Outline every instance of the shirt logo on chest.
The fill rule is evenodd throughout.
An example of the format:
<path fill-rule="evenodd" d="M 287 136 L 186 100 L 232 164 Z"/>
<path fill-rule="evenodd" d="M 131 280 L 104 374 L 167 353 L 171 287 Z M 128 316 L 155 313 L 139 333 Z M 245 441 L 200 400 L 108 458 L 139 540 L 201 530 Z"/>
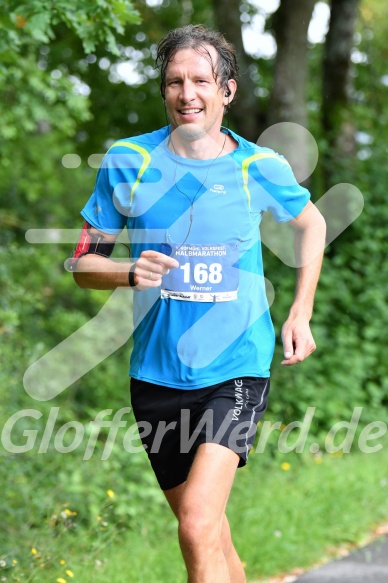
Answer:
<path fill-rule="evenodd" d="M 226 195 L 227 193 L 227 192 L 222 184 L 214 184 L 212 188 L 210 188 L 210 191 L 215 193 L 220 194 Z"/>

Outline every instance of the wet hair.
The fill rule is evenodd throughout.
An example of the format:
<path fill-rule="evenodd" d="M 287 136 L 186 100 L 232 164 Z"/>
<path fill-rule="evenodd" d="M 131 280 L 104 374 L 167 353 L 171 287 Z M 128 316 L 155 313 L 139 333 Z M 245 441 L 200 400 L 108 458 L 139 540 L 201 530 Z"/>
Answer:
<path fill-rule="evenodd" d="M 166 72 L 168 64 L 174 57 L 177 51 L 190 48 L 202 55 L 205 54 L 211 65 L 215 81 L 230 94 L 228 79 L 237 79 L 238 75 L 238 68 L 234 46 L 227 42 L 220 32 L 209 29 L 201 25 L 189 25 L 171 30 L 158 44 L 155 65 L 160 70 L 161 78 L 160 88 L 163 99 L 165 98 L 166 76 Z M 215 64 L 208 49 L 209 45 L 214 47 L 218 54 L 218 60 Z"/>

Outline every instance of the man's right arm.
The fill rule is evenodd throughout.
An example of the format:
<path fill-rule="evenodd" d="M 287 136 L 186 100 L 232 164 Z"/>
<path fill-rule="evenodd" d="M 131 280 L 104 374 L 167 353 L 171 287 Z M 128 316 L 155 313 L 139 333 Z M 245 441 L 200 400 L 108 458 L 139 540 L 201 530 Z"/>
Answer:
<path fill-rule="evenodd" d="M 100 290 L 108 290 L 120 287 L 129 287 L 129 271 L 133 271 L 133 280 L 136 285 L 135 289 L 140 291 L 161 286 L 162 276 L 166 274 L 170 269 L 175 268 L 179 265 L 176 260 L 161 253 L 151 250 L 143 251 L 136 262 L 122 261 L 113 260 L 96 252 L 98 248 L 90 246 L 90 250 L 86 245 L 86 251 L 78 257 L 75 257 L 72 266 L 73 277 L 79 287 Z M 111 245 L 112 250 L 117 236 L 101 232 L 93 227 L 89 227 L 88 232 L 91 236 L 99 238 L 99 246 Z"/>

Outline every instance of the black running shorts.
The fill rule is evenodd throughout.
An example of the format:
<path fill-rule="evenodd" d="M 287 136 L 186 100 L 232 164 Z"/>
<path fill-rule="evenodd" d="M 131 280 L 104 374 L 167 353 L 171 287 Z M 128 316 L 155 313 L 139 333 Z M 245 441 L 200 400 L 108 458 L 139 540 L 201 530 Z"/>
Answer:
<path fill-rule="evenodd" d="M 236 452 L 240 456 L 239 467 L 244 466 L 253 443 L 258 422 L 266 410 L 270 383 L 269 378 L 245 377 L 226 381 L 206 388 L 190 390 L 183 390 L 161 386 L 131 378 L 131 398 L 133 410 L 139 429 L 139 434 L 161 489 L 166 490 L 177 486 L 186 480 L 198 446 L 203 443 L 218 443 Z"/>

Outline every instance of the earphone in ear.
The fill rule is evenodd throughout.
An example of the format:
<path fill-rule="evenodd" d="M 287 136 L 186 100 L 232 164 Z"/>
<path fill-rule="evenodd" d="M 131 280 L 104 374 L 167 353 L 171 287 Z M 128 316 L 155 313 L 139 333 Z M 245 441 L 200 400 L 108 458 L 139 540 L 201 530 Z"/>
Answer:
<path fill-rule="evenodd" d="M 231 94 L 229 90 L 227 91 L 226 91 L 224 95 L 225 97 L 229 97 Z"/>

